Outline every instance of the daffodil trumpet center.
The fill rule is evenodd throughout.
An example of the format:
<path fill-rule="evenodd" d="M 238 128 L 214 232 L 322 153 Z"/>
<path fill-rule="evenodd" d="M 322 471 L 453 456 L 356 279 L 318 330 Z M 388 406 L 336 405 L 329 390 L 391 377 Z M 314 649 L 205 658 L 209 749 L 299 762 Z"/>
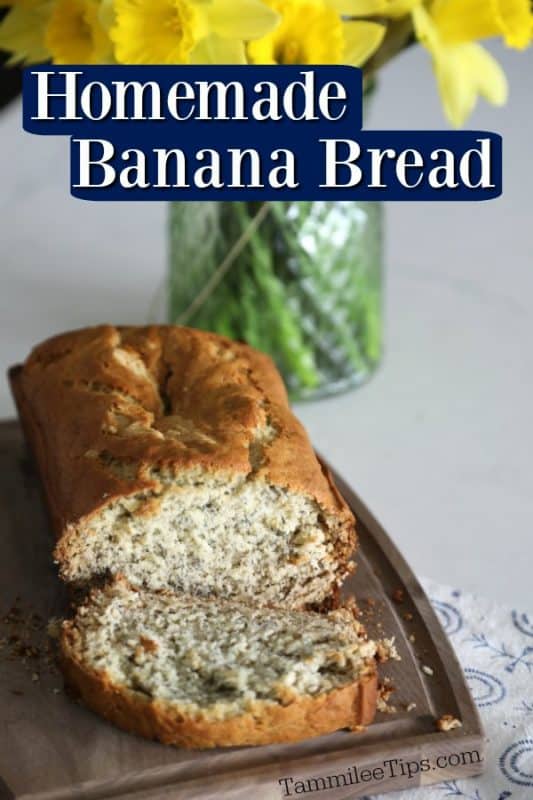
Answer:
<path fill-rule="evenodd" d="M 325 0 L 265 0 L 270 7 L 280 15 L 280 23 L 273 31 L 255 42 L 250 43 L 248 49 L 250 58 L 253 63 L 288 64 L 305 64 L 309 63 L 324 64 L 341 63 L 344 49 L 343 30 L 343 22 L 337 11 Z"/>
<path fill-rule="evenodd" d="M 52 56 L 55 63 L 61 64 L 78 63 L 104 63 L 110 60 L 111 54 L 111 47 L 106 33 L 99 19 L 99 6 L 96 0 L 57 0 L 52 11 L 45 38 L 46 45 Z"/>

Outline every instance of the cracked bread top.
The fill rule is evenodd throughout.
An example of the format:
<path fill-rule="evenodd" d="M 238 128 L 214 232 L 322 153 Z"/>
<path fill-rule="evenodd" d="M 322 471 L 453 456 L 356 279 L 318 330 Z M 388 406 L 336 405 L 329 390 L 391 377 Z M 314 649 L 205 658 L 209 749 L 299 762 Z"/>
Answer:
<path fill-rule="evenodd" d="M 354 522 L 352 514 L 315 455 L 305 431 L 290 410 L 284 385 L 271 359 L 250 347 L 211 333 L 175 326 L 119 327 L 104 325 L 59 335 L 37 346 L 24 364 L 11 378 L 24 427 L 36 452 L 58 536 L 70 525 L 82 523 L 117 499 L 135 494 L 157 495 L 166 481 L 184 471 L 221 477 L 239 475 L 305 495 L 317 502 L 323 513 L 338 520 L 340 556 L 347 557 L 354 544 Z"/>

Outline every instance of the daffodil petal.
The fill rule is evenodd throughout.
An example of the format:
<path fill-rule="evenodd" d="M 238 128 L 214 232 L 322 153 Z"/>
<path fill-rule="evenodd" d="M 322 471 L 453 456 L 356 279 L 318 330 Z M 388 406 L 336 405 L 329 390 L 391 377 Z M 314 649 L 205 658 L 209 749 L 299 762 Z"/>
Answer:
<path fill-rule="evenodd" d="M 342 15 L 353 17 L 359 17 L 382 16 L 395 18 L 405 16 L 411 12 L 414 7 L 421 4 L 422 0 L 330 0 L 330 5 L 336 9 Z"/>
<path fill-rule="evenodd" d="M 44 32 L 52 7 L 51 2 L 39 2 L 27 7 L 22 5 L 15 6 L 9 11 L 0 24 L 0 48 L 13 53 L 8 61 L 8 65 L 19 63 L 37 63 L 46 61 L 51 57 L 44 40 Z"/>
<path fill-rule="evenodd" d="M 530 6 L 529 0 L 492 0 L 496 3 L 497 9 L 497 17 L 505 43 L 510 47 L 518 49 L 524 49 L 530 44 L 532 36 L 533 17 Z"/>
<path fill-rule="evenodd" d="M 54 64 L 101 63 L 108 63 L 110 59 L 112 48 L 108 35 L 101 23 L 99 16 L 99 4 L 93 0 L 56 0 L 45 34 L 45 43 L 52 56 Z"/>
<path fill-rule="evenodd" d="M 381 11 L 382 15 L 389 17 L 396 18 L 405 16 L 411 13 L 417 6 L 421 5 L 422 0 L 385 0 L 385 8 Z"/>
<path fill-rule="evenodd" d="M 437 29 L 428 12 L 421 6 L 418 6 L 413 9 L 412 15 L 415 32 L 417 38 L 428 50 L 433 51 L 438 48 L 440 43 Z"/>
<path fill-rule="evenodd" d="M 471 74 L 476 76 L 476 85 L 479 92 L 491 105 L 502 106 L 508 101 L 508 82 L 505 73 L 496 59 L 483 47 L 475 42 L 466 47 L 463 57 Z"/>
<path fill-rule="evenodd" d="M 194 49 L 191 54 L 190 64 L 246 64 L 244 44 L 241 40 L 231 39 L 224 39 L 213 34 L 203 39 Z"/>
<path fill-rule="evenodd" d="M 531 39 L 533 17 L 531 13 L 529 0 L 435 0 L 431 12 L 443 40 L 450 43 L 470 42 L 487 37 L 502 36 L 508 46 L 520 49 L 527 47 Z"/>
<path fill-rule="evenodd" d="M 206 3 L 197 2 L 186 7 L 187 14 L 177 14 L 175 0 L 114 0 L 115 21 L 109 33 L 114 45 L 115 58 L 119 63 L 130 64 L 184 64 L 189 63 L 191 51 L 209 32 L 206 14 Z"/>
<path fill-rule="evenodd" d="M 498 63 L 483 47 L 476 43 L 450 44 L 443 42 L 439 36 L 439 30 L 425 9 L 419 7 L 413 15 L 416 35 L 430 52 L 441 98 L 446 116 L 454 126 L 459 127 L 463 124 L 474 108 L 479 94 L 494 105 L 502 105 L 506 102 L 508 91 L 507 82 L 504 72 Z"/>
<path fill-rule="evenodd" d="M 448 53 L 443 53 L 440 57 L 434 58 L 434 69 L 445 115 L 454 127 L 462 126 L 475 107 L 477 99 L 477 93 L 475 82 L 463 71 L 459 54 L 453 51 Z"/>
<path fill-rule="evenodd" d="M 357 16 L 371 16 L 382 13 L 385 4 L 385 0 L 330 0 L 329 5 L 335 9 L 341 15 L 356 17 Z"/>
<path fill-rule="evenodd" d="M 99 19 L 102 26 L 106 31 L 109 31 L 115 23 L 116 19 L 114 5 L 114 0 L 101 0 L 99 11 Z"/>
<path fill-rule="evenodd" d="M 348 64 L 355 66 L 360 66 L 366 62 L 370 57 L 379 47 L 383 39 L 386 30 L 384 26 L 373 22 L 361 21 L 346 21 L 343 26 L 345 45 L 343 60 Z"/>
<path fill-rule="evenodd" d="M 419 40 L 430 53 L 441 99 L 446 117 L 454 127 L 460 127 L 474 108 L 477 97 L 473 82 L 461 71 L 460 56 L 460 50 L 464 45 L 446 46 L 441 42 L 436 25 L 426 10 L 419 6 L 413 13 L 413 19 L 416 36 Z"/>
<path fill-rule="evenodd" d="M 279 20 L 278 14 L 260 0 L 213 0 L 212 4 L 207 8 L 207 12 L 211 30 L 220 37 L 232 39 L 251 40 L 264 36 L 276 26 Z"/>

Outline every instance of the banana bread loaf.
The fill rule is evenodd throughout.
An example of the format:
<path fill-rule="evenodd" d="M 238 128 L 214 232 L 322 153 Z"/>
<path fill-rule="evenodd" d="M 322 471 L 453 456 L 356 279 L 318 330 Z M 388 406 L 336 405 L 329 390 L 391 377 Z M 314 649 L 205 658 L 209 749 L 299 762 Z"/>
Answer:
<path fill-rule="evenodd" d="M 323 603 L 348 574 L 355 537 L 353 516 L 316 457 L 304 429 L 290 411 L 283 382 L 269 358 L 247 346 L 209 333 L 174 326 L 124 327 L 100 326 L 59 335 L 35 348 L 25 363 L 11 371 L 11 382 L 22 422 L 38 464 L 57 537 L 55 552 L 62 578 L 75 584 L 87 584 L 101 576 L 123 574 L 133 584 L 155 589 L 170 588 L 192 594 L 243 599 L 253 597 L 256 602 L 295 608 Z"/>
<path fill-rule="evenodd" d="M 354 728 L 371 723 L 376 708 L 376 644 L 365 639 L 359 624 L 348 610 L 340 609 L 326 615 L 307 611 L 286 611 L 262 607 L 253 608 L 247 603 L 198 598 L 169 592 L 154 593 L 144 589 L 135 590 L 119 579 L 100 590 L 94 590 L 72 620 L 63 623 L 60 638 L 61 665 L 68 684 L 87 706 L 125 730 L 181 747 L 207 747 L 263 744 L 295 741 L 345 728 Z"/>

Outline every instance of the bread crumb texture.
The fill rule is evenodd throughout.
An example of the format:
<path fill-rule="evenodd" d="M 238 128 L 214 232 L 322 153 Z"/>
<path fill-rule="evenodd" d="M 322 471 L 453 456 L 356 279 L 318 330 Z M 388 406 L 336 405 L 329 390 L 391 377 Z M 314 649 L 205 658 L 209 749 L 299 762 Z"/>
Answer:
<path fill-rule="evenodd" d="M 104 671 L 112 682 L 146 697 L 176 704 L 185 712 L 220 719 L 240 714 L 252 708 L 257 701 L 283 704 L 305 695 L 317 695 L 354 682 L 374 666 L 375 642 L 361 639 L 358 624 L 350 613 L 342 609 L 324 615 L 312 612 L 254 608 L 234 602 L 219 602 L 172 594 L 130 590 L 121 580 L 113 586 L 93 591 L 89 603 L 79 608 L 74 621 L 63 623 L 62 647 L 95 671 Z"/>
<path fill-rule="evenodd" d="M 306 433 L 290 411 L 284 386 L 270 359 L 247 346 L 205 332 L 171 326 L 121 328 L 102 326 L 57 336 L 34 350 L 13 382 L 20 412 L 38 459 L 58 537 L 55 555 L 65 580 L 85 584 L 100 576 L 123 574 L 133 583 L 153 589 L 170 588 L 189 593 L 242 599 L 253 595 L 259 603 L 282 602 L 292 608 L 323 601 L 350 572 L 349 558 L 355 543 L 354 518 L 315 456 Z"/>
<path fill-rule="evenodd" d="M 460 720 L 449 714 L 446 714 L 436 720 L 436 727 L 438 731 L 443 732 L 448 732 L 463 726 Z"/>

